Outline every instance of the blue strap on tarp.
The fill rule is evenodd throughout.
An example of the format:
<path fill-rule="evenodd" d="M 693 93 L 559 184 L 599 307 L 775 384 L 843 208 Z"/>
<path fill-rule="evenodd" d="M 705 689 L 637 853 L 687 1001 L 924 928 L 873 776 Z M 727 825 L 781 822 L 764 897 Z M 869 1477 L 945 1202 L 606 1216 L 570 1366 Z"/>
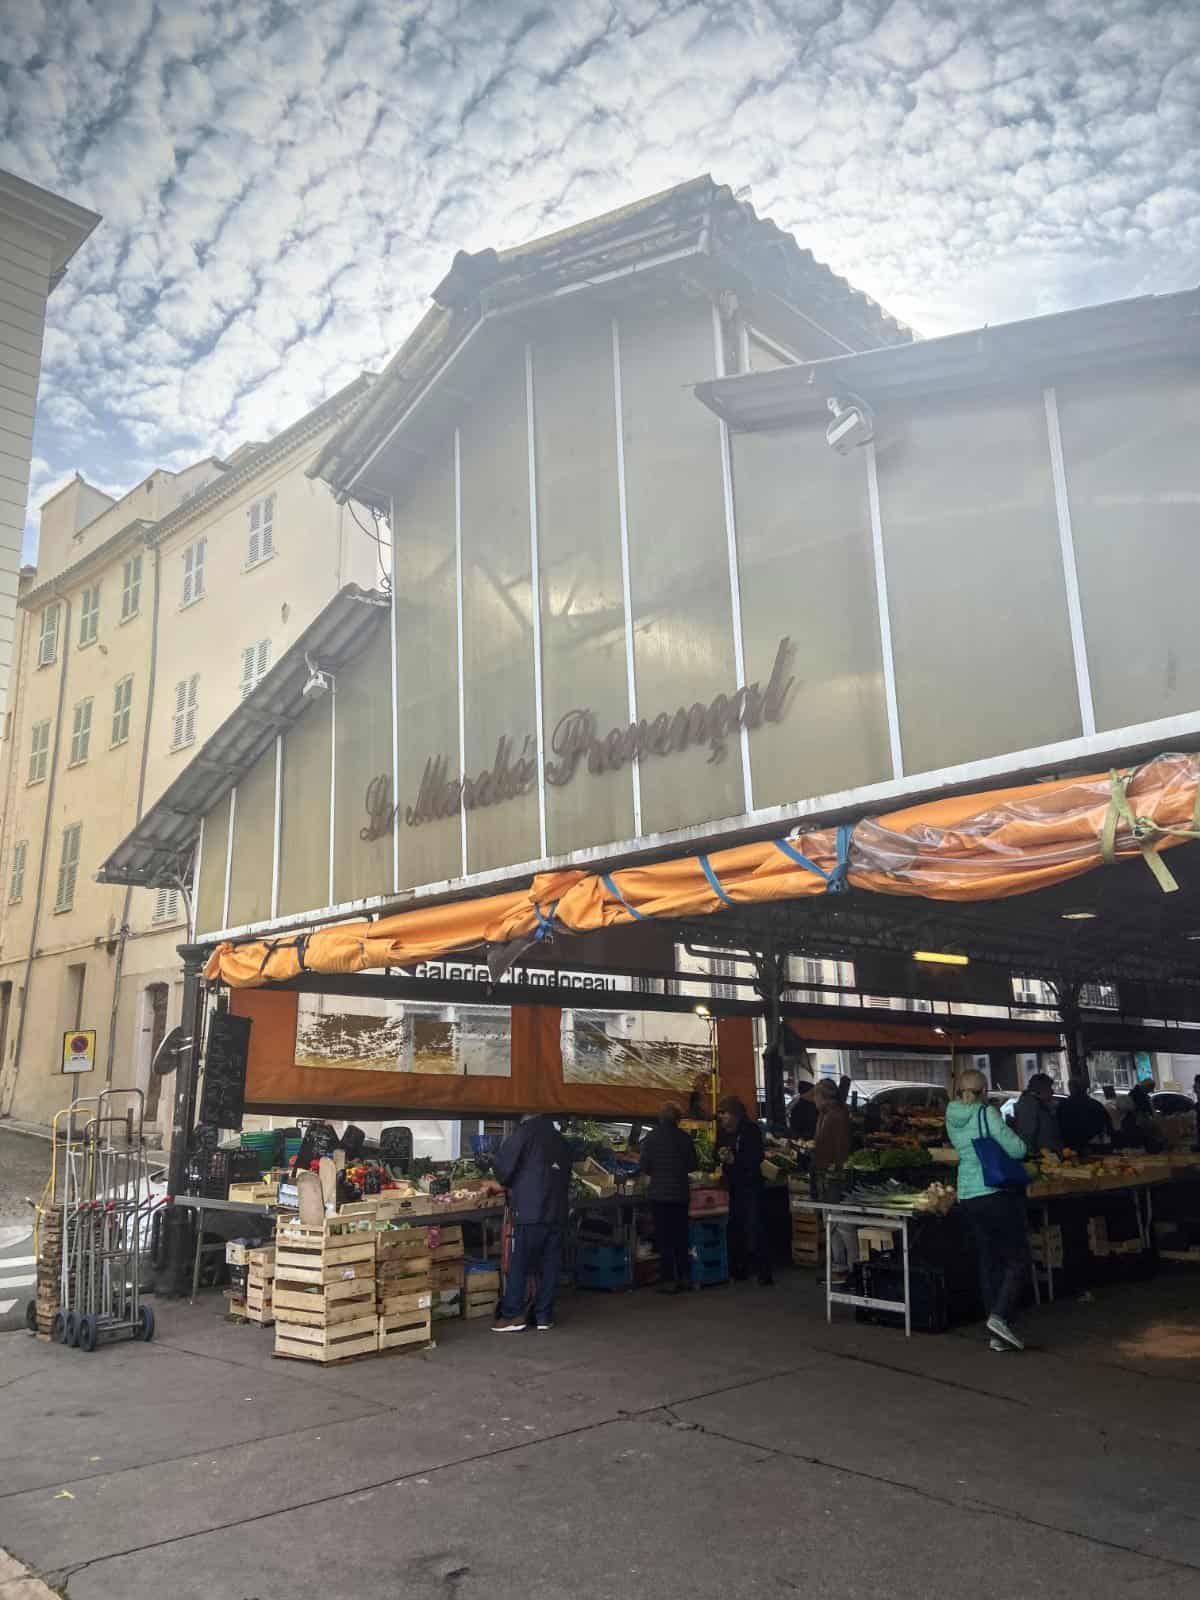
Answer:
<path fill-rule="evenodd" d="M 708 856 L 700 853 L 698 860 L 704 872 L 710 886 L 724 905 L 731 907 L 735 904 L 723 888 L 711 866 Z"/>
<path fill-rule="evenodd" d="M 828 883 L 832 875 L 824 870 L 792 845 L 788 840 L 777 839 L 773 841 L 778 849 L 797 864 L 820 877 L 824 881 Z"/>
<path fill-rule="evenodd" d="M 648 920 L 646 916 L 630 903 L 619 888 L 610 874 L 601 874 L 602 881 L 607 891 L 625 907 L 636 920 Z"/>
<path fill-rule="evenodd" d="M 540 907 L 534 901 L 534 908 L 538 924 L 535 939 L 539 941 L 550 938 L 554 930 L 554 919 L 558 903 L 556 899 L 552 904 L 548 917 L 543 914 Z"/>
<path fill-rule="evenodd" d="M 837 828 L 837 866 L 829 878 L 827 892 L 832 893 L 845 892 L 849 887 L 848 881 L 849 859 L 854 824 L 844 823 Z"/>

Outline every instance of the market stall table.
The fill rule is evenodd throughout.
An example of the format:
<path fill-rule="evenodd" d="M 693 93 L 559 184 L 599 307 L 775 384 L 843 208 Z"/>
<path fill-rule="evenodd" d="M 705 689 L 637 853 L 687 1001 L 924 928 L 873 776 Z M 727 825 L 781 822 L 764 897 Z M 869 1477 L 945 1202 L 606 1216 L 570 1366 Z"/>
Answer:
<path fill-rule="evenodd" d="M 827 1321 L 831 1321 L 834 1304 L 843 1304 L 865 1309 L 903 1314 L 906 1338 L 911 1336 L 911 1295 L 909 1249 L 909 1225 L 914 1219 L 914 1212 L 885 1206 L 873 1207 L 863 1203 L 846 1204 L 817 1201 L 793 1200 L 793 1208 L 798 1211 L 810 1211 L 824 1215 Z M 831 1235 L 836 1224 L 849 1224 L 856 1227 L 881 1227 L 901 1234 L 903 1298 L 897 1301 L 833 1290 Z"/>

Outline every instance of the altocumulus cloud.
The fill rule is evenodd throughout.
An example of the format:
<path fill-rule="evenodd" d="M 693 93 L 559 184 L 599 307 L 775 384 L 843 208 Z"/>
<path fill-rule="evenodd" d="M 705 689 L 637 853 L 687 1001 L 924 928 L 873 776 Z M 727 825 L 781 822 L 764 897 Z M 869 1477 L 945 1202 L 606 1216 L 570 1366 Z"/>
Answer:
<path fill-rule="evenodd" d="M 755 206 L 924 334 L 1193 282 L 1200 253 L 1200 7 L 1192 0 L 1013 0 L 553 0 L 320 0 L 28 0 L 7 9 L 0 49 L 0 163 L 98 209 L 105 219 L 51 300 L 32 501 L 76 466 L 103 486 L 127 485 L 158 461 L 171 465 L 275 431 L 365 367 L 377 367 L 405 336 L 455 249 L 514 243 L 704 172 L 751 189 Z"/>

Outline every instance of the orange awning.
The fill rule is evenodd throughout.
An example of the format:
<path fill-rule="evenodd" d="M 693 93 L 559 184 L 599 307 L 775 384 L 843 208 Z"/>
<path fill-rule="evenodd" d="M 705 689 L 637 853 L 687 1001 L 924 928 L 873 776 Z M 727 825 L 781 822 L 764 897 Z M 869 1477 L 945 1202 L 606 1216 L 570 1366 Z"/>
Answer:
<path fill-rule="evenodd" d="M 602 874 L 570 871 L 537 875 L 527 889 L 262 940 L 217 945 L 205 975 L 241 989 L 294 978 L 305 971 L 328 974 L 397 966 L 532 935 L 541 927 L 581 933 L 646 919 L 671 919 L 719 912 L 727 907 L 825 894 L 845 887 L 946 901 L 994 901 L 1051 887 L 1111 862 L 1143 856 L 1167 889 L 1174 886 L 1158 852 L 1197 835 L 1200 755 L 1166 754 L 1134 768 L 938 800 L 858 822 Z"/>

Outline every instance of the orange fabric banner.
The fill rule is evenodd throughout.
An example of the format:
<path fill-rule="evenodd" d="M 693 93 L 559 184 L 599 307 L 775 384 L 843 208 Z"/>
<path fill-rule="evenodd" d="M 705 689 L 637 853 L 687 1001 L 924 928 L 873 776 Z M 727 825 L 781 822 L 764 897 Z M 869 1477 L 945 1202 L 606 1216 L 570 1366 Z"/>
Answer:
<path fill-rule="evenodd" d="M 284 990 L 245 990 L 231 996 L 231 1011 L 251 1019 L 245 1101 L 248 1112 L 373 1117 L 418 1112 L 455 1118 L 467 1116 L 516 1116 L 538 1110 L 598 1118 L 654 1117 L 665 1102 L 684 1098 L 668 1091 L 606 1083 L 564 1082 L 559 1007 L 521 1006 L 512 1007 L 511 1073 L 509 1077 L 395 1072 L 346 1068 L 315 1068 L 296 1065 L 298 994 Z M 720 1093 L 736 1093 L 752 1108 L 756 1092 L 752 1021 L 735 1017 L 718 1023 L 718 1049 L 721 1066 Z"/>
<path fill-rule="evenodd" d="M 1118 775 L 1103 773 L 938 800 L 840 828 L 827 828 L 603 874 L 568 871 L 538 875 L 526 890 L 407 911 L 373 922 L 359 921 L 247 943 L 217 945 L 205 974 L 240 989 L 296 977 L 303 972 L 346 973 L 413 962 L 534 934 L 543 921 L 567 931 L 585 932 L 638 920 L 709 914 L 736 905 L 823 894 L 844 885 L 880 893 L 953 901 L 978 901 L 1011 897 L 1067 881 L 1104 863 L 1106 820 L 1111 830 L 1111 860 L 1121 862 L 1195 838 L 1200 755 L 1169 754 Z"/>

